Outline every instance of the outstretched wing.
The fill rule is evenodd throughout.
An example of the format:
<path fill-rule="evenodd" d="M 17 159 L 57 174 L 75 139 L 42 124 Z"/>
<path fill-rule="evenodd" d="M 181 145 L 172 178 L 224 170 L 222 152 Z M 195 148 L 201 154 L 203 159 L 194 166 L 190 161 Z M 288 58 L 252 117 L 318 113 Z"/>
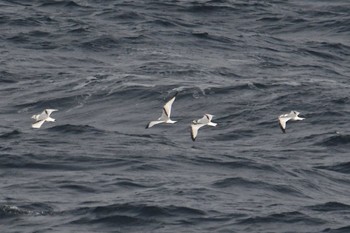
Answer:
<path fill-rule="evenodd" d="M 198 130 L 206 124 L 191 124 L 191 137 L 194 142 L 198 134 Z"/>
<path fill-rule="evenodd" d="M 48 116 L 46 110 L 43 111 L 43 112 L 37 115 L 34 116 L 37 116 L 33 119 L 36 119 L 38 121 L 47 119 Z"/>
<path fill-rule="evenodd" d="M 38 120 L 40 121 L 36 121 L 36 122 L 32 124 L 32 128 L 38 128 L 36 129 L 40 128 L 45 121 L 46 120 Z"/>
<path fill-rule="evenodd" d="M 198 125 L 199 124 L 208 124 L 209 123 L 211 118 L 205 114 L 204 116 L 196 121 Z"/>
<path fill-rule="evenodd" d="M 43 113 L 44 113 L 49 117 L 50 116 L 52 112 L 57 111 L 59 110 L 56 109 L 45 109 Z"/>
<path fill-rule="evenodd" d="M 163 107 L 163 111 L 161 117 L 159 118 L 164 119 L 169 119 L 171 114 L 172 105 L 175 100 L 178 93 L 176 93 Z"/>
<path fill-rule="evenodd" d="M 283 133 L 286 133 L 286 125 L 287 121 L 291 119 L 292 118 L 280 116 L 279 119 L 279 125 Z"/>
<path fill-rule="evenodd" d="M 163 121 L 153 121 L 149 122 L 150 123 L 146 126 L 146 130 L 148 128 L 150 128 L 155 125 L 158 124 L 165 122 Z"/>
<path fill-rule="evenodd" d="M 203 115 L 208 119 L 209 122 L 212 120 L 213 116 L 214 115 L 208 114 Z"/>

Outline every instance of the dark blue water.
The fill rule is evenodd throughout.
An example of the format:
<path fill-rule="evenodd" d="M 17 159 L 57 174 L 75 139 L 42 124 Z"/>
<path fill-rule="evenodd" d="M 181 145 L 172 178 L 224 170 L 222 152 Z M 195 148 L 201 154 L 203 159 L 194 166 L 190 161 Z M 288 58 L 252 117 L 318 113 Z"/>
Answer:
<path fill-rule="evenodd" d="M 213 0 L 115 1 L 69 0 L 1 0 L 0 8 L 0 230 L 7 233 L 28 232 L 179 232 L 320 233 L 350 233 L 350 95 L 350 5 L 348 0 L 273 1 Z M 173 125 L 158 125 L 146 130 L 147 122 L 160 117 L 162 105 L 176 92 L 180 92 L 173 106 L 172 119 L 179 122 Z M 195 143 L 190 138 L 189 126 L 191 121 L 202 117 L 204 113 L 213 114 L 218 127 L 202 127 Z M 40 130 L 31 129 L 32 116 L 46 108 L 57 108 L 55 123 L 45 123 Z M 307 119 L 299 122 L 288 122 L 286 135 L 282 133 L 277 122 L 278 115 L 297 110 Z"/>

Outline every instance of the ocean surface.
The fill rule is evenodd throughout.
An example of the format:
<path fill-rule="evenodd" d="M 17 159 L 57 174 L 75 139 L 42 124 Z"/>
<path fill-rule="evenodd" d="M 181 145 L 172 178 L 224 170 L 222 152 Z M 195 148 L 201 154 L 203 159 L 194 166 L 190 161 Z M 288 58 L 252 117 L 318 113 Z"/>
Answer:
<path fill-rule="evenodd" d="M 350 2 L 346 0 L 248 0 L 147 0 L 143 1 L 123 0 L 0 0 L 0 233 L 106 233 L 115 232 L 200 233 L 207 232 L 232 233 L 350 233 Z M 158 125 L 146 130 L 147 123 L 159 117 L 165 102 L 177 92 L 177 97 L 172 108 L 172 119 L 178 123 Z M 218 127 L 202 127 L 195 142 L 190 138 L 190 122 L 212 113 Z M 52 115 L 57 121 L 45 123 L 41 129 L 31 129 L 32 115 L 42 112 L 46 108 L 58 108 Z M 284 135 L 278 125 L 277 117 L 292 110 L 299 111 L 306 120 L 287 123 L 287 131 Z"/>

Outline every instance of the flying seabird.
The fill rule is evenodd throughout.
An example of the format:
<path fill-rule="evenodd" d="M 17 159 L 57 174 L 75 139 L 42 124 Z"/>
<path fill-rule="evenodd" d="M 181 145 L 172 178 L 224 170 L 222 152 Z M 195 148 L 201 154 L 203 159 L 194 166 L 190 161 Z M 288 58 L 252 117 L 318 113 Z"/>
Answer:
<path fill-rule="evenodd" d="M 176 94 L 164 105 L 162 111 L 162 115 L 157 119 L 159 120 L 149 122 L 149 123 L 146 127 L 146 129 L 151 127 L 157 124 L 164 123 L 169 123 L 173 124 L 177 122 L 178 121 L 172 121 L 170 118 L 172 105 L 175 100 L 176 97 L 178 93 L 174 93 Z"/>
<path fill-rule="evenodd" d="M 32 128 L 40 128 L 45 121 L 51 122 L 55 122 L 55 119 L 51 118 L 50 116 L 52 112 L 57 111 L 59 110 L 55 109 L 45 109 L 42 113 L 37 115 L 33 115 L 32 118 L 36 120 L 35 121 L 32 125 Z"/>
<path fill-rule="evenodd" d="M 287 121 L 291 120 L 296 121 L 305 119 L 306 118 L 302 118 L 298 116 L 300 113 L 296 111 L 291 111 L 290 113 L 281 115 L 278 117 L 279 123 L 279 125 L 283 133 L 286 133 L 286 125 Z"/>
<path fill-rule="evenodd" d="M 191 125 L 191 137 L 194 142 L 196 138 L 198 133 L 198 130 L 202 127 L 206 125 L 210 126 L 214 126 L 214 128 L 217 124 L 218 123 L 211 122 L 213 115 L 209 114 L 205 114 L 203 117 L 203 118 L 196 120 L 193 121 Z"/>

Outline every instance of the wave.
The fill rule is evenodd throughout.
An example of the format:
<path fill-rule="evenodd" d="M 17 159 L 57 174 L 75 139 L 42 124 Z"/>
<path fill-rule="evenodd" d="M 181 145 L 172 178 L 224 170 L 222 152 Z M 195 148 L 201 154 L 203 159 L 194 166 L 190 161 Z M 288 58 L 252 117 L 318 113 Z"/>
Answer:
<path fill-rule="evenodd" d="M 254 136 L 255 131 L 251 130 L 236 130 L 234 131 L 222 134 L 215 136 L 215 139 L 221 141 L 227 141 L 240 140 L 244 138 L 251 138 L 253 134 Z M 221 127 L 225 126 L 224 125 L 222 122 Z M 219 120 L 222 121 L 221 117 Z M 237 122 L 236 120 L 235 122 Z"/>
<path fill-rule="evenodd" d="M 118 181 L 111 184 L 111 185 L 115 185 L 122 188 L 150 188 L 150 186 L 148 186 L 134 182 L 130 180 L 120 180 L 122 181 Z"/>
<path fill-rule="evenodd" d="M 121 47 L 125 44 L 135 44 L 144 43 L 148 38 L 148 37 L 142 34 L 136 34 L 132 33 L 128 35 L 124 35 L 120 37 L 115 37 L 110 35 L 106 35 L 83 42 L 78 45 L 79 46 L 84 49 L 100 52 L 103 51 L 107 51 L 111 49 L 117 49 Z"/>
<path fill-rule="evenodd" d="M 55 109 L 58 108 L 60 109 L 64 107 L 70 108 L 80 104 L 79 103 L 84 101 L 91 96 L 88 94 L 83 95 L 78 93 L 73 94 L 75 95 L 68 96 L 64 96 L 60 94 L 55 95 L 55 97 L 42 98 L 39 100 L 34 100 L 30 99 L 28 103 L 24 101 L 19 104 L 15 105 L 14 107 L 21 109 L 34 108 L 39 110 L 36 111 L 41 111 L 46 108 L 51 108 Z M 38 93 L 33 93 L 36 94 Z"/>
<path fill-rule="evenodd" d="M 93 224 L 102 224 L 105 226 L 115 226 L 119 228 L 119 227 L 124 226 L 137 225 L 141 224 L 145 226 L 147 226 L 153 222 L 152 220 L 148 219 L 148 220 L 135 217 L 128 216 L 115 214 L 114 215 L 103 217 L 98 217 L 95 219 L 90 218 L 86 217 L 76 220 L 69 222 L 72 224 L 76 224 L 80 225 L 82 224 L 86 225 Z"/>
<path fill-rule="evenodd" d="M 189 12 L 197 14 L 203 14 L 218 13 L 227 11 L 228 12 L 232 13 L 238 10 L 235 6 L 226 4 L 215 4 L 215 2 L 213 2 L 214 4 L 199 3 L 193 2 L 191 6 L 187 6 L 185 9 L 186 12 Z"/>
<path fill-rule="evenodd" d="M 315 211 L 323 212 L 338 211 L 349 211 L 350 209 L 350 205 L 345 204 L 337 202 L 325 202 L 327 203 L 319 204 L 307 207 L 307 209 L 309 209 Z"/>
<path fill-rule="evenodd" d="M 141 172 L 154 171 L 152 172 L 159 171 L 164 171 L 164 168 L 158 165 L 154 164 L 138 164 L 134 165 L 131 165 L 128 169 L 127 167 L 126 171 L 137 171 Z"/>
<path fill-rule="evenodd" d="M 4 218 L 18 216 L 25 215 L 36 216 L 40 215 L 41 216 L 50 215 L 54 214 L 53 207 L 50 206 L 42 203 L 30 203 L 32 204 L 27 204 L 20 206 L 6 204 L 0 205 L 0 217 Z"/>
<path fill-rule="evenodd" d="M 17 161 L 11 161 L 3 162 L 0 166 L 0 167 L 5 168 L 6 168 L 27 169 L 53 171 L 57 170 L 70 171 L 86 170 L 91 168 L 84 167 L 80 165 L 64 164 L 48 162 L 38 162 L 23 160 L 19 160 Z"/>
<path fill-rule="evenodd" d="M 75 1 L 69 0 L 50 0 L 48 1 L 44 1 L 44 3 L 40 4 L 39 7 L 56 7 L 73 8 L 84 8 L 86 7 L 79 4 Z"/>
<path fill-rule="evenodd" d="M 316 168 L 339 172 L 341 173 L 350 174 L 350 162 L 342 162 L 344 163 L 339 163 L 335 165 L 323 166 L 316 166 Z"/>
<path fill-rule="evenodd" d="M 341 104 L 341 105 L 345 104 L 349 104 L 350 102 L 350 98 L 348 97 L 339 97 L 341 98 L 337 98 L 330 100 L 334 103 L 337 104 Z"/>
<path fill-rule="evenodd" d="M 300 191 L 289 185 L 283 184 L 272 184 L 265 182 L 257 180 L 251 181 L 253 180 L 249 180 L 239 177 L 235 177 L 233 178 L 227 178 L 213 182 L 213 186 L 217 188 L 225 188 L 238 187 L 252 189 L 267 190 L 265 191 L 271 192 L 269 191 L 280 193 L 284 195 L 291 195 L 297 197 L 308 197 Z"/>
<path fill-rule="evenodd" d="M 18 138 L 21 133 L 19 130 L 13 130 L 13 131 L 1 134 L 0 137 L 2 139 L 9 139 Z"/>
<path fill-rule="evenodd" d="M 53 126 L 47 130 L 61 133 L 78 134 L 85 134 L 85 133 L 89 134 L 100 135 L 106 133 L 106 131 L 105 131 L 89 125 L 76 125 L 67 124 L 63 125 Z"/>
<path fill-rule="evenodd" d="M 273 173 L 276 175 L 281 175 L 283 171 L 272 165 L 259 163 L 251 160 L 240 158 L 233 158 L 229 155 L 230 161 L 224 161 L 212 158 L 203 157 L 201 156 L 197 156 L 191 159 L 191 161 L 202 167 L 203 166 L 207 166 L 220 167 L 223 169 L 231 169 L 236 171 L 239 170 L 251 170 L 255 173 L 260 172 L 264 172 L 265 174 L 269 173 Z M 238 177 L 236 178 L 226 178 L 229 180 L 221 180 L 214 183 L 214 186 L 218 185 L 218 187 L 225 187 L 226 184 L 228 188 L 231 182 L 235 183 L 236 182 L 242 182 L 243 185 L 245 182 L 243 178 Z M 239 160 L 237 161 L 232 161 L 232 159 Z M 250 181 L 247 182 L 250 183 Z"/>
<path fill-rule="evenodd" d="M 325 139 L 320 143 L 318 144 L 320 145 L 328 147 L 337 147 L 342 148 L 346 147 L 346 148 L 350 147 L 350 135 L 345 135 L 339 134 L 337 135 L 328 137 Z"/>
<path fill-rule="evenodd" d="M 110 12 L 113 17 L 112 19 L 131 20 L 144 20 L 145 18 L 144 16 L 134 11 L 124 11 L 116 15 L 114 10 L 110 10 L 112 11 Z"/>
<path fill-rule="evenodd" d="M 19 82 L 16 80 L 15 79 L 16 76 L 13 74 L 9 72 L 5 71 L 0 71 L 0 83 L 8 84 L 17 83 Z"/>
<path fill-rule="evenodd" d="M 215 87 L 215 86 L 210 88 L 212 92 L 224 95 L 224 94 L 228 94 L 236 91 L 253 90 L 260 90 L 269 89 L 271 86 L 261 83 L 257 82 L 247 82 L 245 83 L 240 83 L 235 85 L 231 85 L 223 87 Z"/>
<path fill-rule="evenodd" d="M 330 229 L 332 228 L 327 228 L 321 232 L 330 233 L 349 233 L 350 231 L 350 224 L 349 226 L 339 227 L 341 228 Z"/>
<path fill-rule="evenodd" d="M 110 49 L 119 47 L 120 45 L 120 43 L 118 39 L 108 35 L 106 35 L 95 39 L 93 39 L 89 41 L 81 43 L 81 45 L 80 46 L 85 49 L 96 51 L 105 51 Z"/>
<path fill-rule="evenodd" d="M 340 55 L 346 55 L 344 56 L 350 55 L 350 46 L 340 42 L 334 43 L 336 42 L 311 42 L 313 43 L 309 45 L 313 47 L 313 48 L 325 50 L 330 51 L 334 53 L 336 53 Z"/>
<path fill-rule="evenodd" d="M 97 190 L 93 188 L 86 185 L 78 184 L 65 184 L 57 186 L 61 189 L 65 189 L 72 190 L 78 193 L 96 193 L 97 191 Z"/>
<path fill-rule="evenodd" d="M 314 225 L 316 226 L 320 224 L 324 224 L 326 222 L 323 220 L 318 218 L 312 217 L 297 211 L 292 211 L 294 212 L 284 212 L 275 214 L 271 214 L 266 216 L 260 217 L 261 216 L 255 217 L 251 217 L 241 220 L 240 220 L 238 224 L 260 224 L 265 225 L 269 224 L 286 223 L 297 223 L 301 224 L 301 223 L 310 225 Z"/>
<path fill-rule="evenodd" d="M 70 211 L 76 215 L 79 213 L 83 215 L 80 219 L 70 222 L 73 224 L 104 224 L 122 226 L 133 224 L 140 224 L 147 225 L 157 223 L 161 223 L 165 218 L 168 223 L 173 218 L 175 223 L 181 219 L 189 221 L 193 218 L 198 218 L 206 216 L 205 212 L 197 209 L 188 207 L 171 205 L 169 206 L 163 206 L 140 204 L 113 204 L 113 205 L 93 207 L 88 207 Z"/>
<path fill-rule="evenodd" d="M 307 48 L 298 49 L 300 50 L 298 51 L 306 56 L 310 55 L 321 58 L 327 59 L 333 61 L 341 61 L 342 59 L 339 55 L 333 54 L 327 51 L 320 51 L 315 49 Z"/>
<path fill-rule="evenodd" d="M 0 205 L 0 216 L 3 217 L 8 217 L 20 215 L 25 215 L 31 213 L 27 210 L 24 210 L 19 208 L 19 207 L 12 205 Z"/>
<path fill-rule="evenodd" d="M 193 30 L 192 35 L 198 38 L 215 41 L 217 42 L 226 43 L 231 46 L 235 43 L 238 41 L 232 38 L 223 36 L 221 36 L 213 34 L 203 31 L 194 31 Z"/>

